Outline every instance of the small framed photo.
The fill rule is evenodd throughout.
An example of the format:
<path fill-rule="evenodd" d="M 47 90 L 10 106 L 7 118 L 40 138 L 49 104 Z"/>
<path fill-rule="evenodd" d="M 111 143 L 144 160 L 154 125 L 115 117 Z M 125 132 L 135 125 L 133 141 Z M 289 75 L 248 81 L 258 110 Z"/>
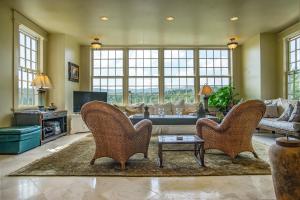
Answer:
<path fill-rule="evenodd" d="M 73 63 L 69 62 L 68 63 L 68 77 L 69 81 L 75 82 L 79 82 L 79 66 Z"/>

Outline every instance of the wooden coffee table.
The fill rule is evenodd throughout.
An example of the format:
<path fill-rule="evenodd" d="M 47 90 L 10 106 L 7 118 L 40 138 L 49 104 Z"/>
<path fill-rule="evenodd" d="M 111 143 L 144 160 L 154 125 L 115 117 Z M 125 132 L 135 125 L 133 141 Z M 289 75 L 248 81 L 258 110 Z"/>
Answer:
<path fill-rule="evenodd" d="M 204 168 L 204 140 L 199 137 L 199 136 L 190 134 L 192 135 L 162 135 L 158 136 L 158 151 L 159 163 L 159 167 L 163 168 L 163 152 L 166 151 L 193 151 L 197 162 L 203 166 Z M 176 145 L 185 144 L 192 144 L 194 147 L 194 149 L 163 149 L 163 145 L 174 145 L 174 147 L 176 143 Z"/>

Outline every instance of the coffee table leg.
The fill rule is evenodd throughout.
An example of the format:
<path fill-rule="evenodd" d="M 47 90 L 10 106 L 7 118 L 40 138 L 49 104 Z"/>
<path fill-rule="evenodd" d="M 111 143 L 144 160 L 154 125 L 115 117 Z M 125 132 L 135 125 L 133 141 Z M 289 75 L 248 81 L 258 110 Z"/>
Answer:
<path fill-rule="evenodd" d="M 204 143 L 198 145 L 200 145 L 200 153 L 199 157 L 200 155 L 201 165 L 204 166 L 205 166 L 204 161 L 204 154 L 205 152 L 204 147 Z"/>
<path fill-rule="evenodd" d="M 194 144 L 194 153 L 195 157 L 197 157 L 198 151 L 198 145 L 196 144 Z"/>
<path fill-rule="evenodd" d="M 159 167 L 162 168 L 163 167 L 163 163 L 162 150 L 162 144 L 159 144 L 158 149 L 159 163 Z"/>

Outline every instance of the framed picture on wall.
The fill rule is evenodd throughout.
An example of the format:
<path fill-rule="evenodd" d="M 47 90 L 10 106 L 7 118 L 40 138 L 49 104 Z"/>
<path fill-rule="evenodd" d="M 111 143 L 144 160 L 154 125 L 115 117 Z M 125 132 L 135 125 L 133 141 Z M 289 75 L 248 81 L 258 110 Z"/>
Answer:
<path fill-rule="evenodd" d="M 68 80 L 74 82 L 79 82 L 79 66 L 73 63 L 69 62 L 68 63 Z"/>

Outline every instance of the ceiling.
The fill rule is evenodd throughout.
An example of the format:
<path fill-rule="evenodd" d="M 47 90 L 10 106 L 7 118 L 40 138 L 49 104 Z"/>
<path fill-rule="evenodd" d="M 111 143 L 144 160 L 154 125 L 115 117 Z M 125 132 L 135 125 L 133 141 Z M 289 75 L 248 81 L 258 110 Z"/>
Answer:
<path fill-rule="evenodd" d="M 253 35 L 263 32 L 277 32 L 294 23 L 298 22 L 300 18 L 300 0 L 2 0 L 12 8 L 17 10 L 30 19 L 51 33 L 65 33 L 74 37 L 78 40 L 80 44 L 89 44 L 94 36 L 100 36 L 101 42 L 105 45 L 127 46 L 166 45 L 199 45 L 203 46 L 208 45 L 222 45 L 226 44 L 231 36 L 237 36 L 240 43 L 246 40 Z M 174 16 L 175 20 L 169 23 L 165 20 L 165 16 Z M 101 21 L 99 16 L 109 16 L 109 21 Z M 234 16 L 238 16 L 240 20 L 233 22 L 228 20 Z"/>

